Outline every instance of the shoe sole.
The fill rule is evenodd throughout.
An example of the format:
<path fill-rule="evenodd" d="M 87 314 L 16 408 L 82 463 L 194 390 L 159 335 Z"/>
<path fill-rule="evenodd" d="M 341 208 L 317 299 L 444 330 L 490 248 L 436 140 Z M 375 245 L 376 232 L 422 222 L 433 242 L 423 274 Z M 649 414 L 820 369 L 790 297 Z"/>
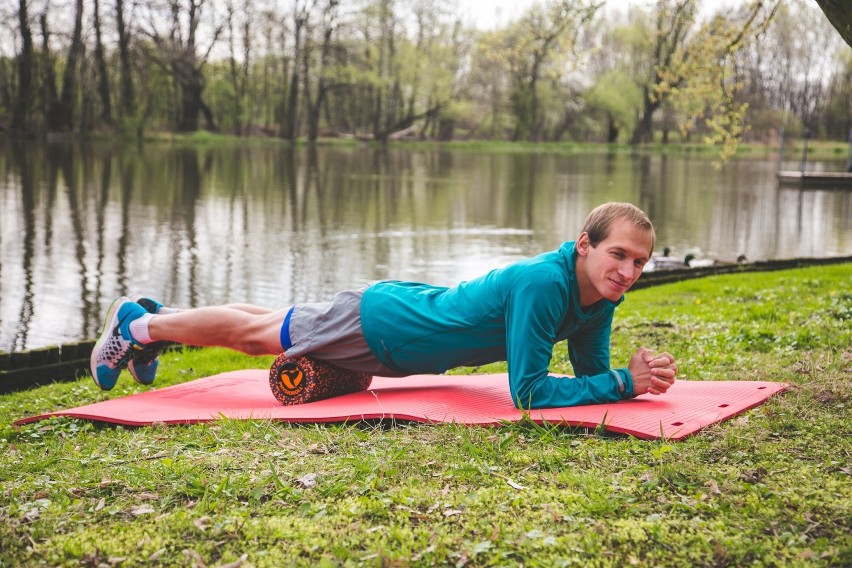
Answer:
<path fill-rule="evenodd" d="M 98 381 L 97 374 L 97 355 L 104 343 L 108 340 L 110 335 L 117 324 L 118 315 L 119 309 L 126 299 L 122 297 L 114 300 L 108 309 L 105 319 L 104 325 L 92 351 L 90 358 L 90 370 L 94 381 L 99 388 L 105 389 Z"/>

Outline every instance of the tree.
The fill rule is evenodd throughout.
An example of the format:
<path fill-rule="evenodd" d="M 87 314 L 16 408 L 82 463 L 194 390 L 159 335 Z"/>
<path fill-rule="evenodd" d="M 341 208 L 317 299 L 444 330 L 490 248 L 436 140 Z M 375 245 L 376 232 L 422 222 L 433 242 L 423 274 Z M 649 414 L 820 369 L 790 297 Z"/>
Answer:
<path fill-rule="evenodd" d="M 74 26 L 71 37 L 71 41 L 65 59 L 61 90 L 56 83 L 56 75 L 54 69 L 54 59 L 51 54 L 50 41 L 51 34 L 47 23 L 48 19 L 48 13 L 46 9 L 40 17 L 42 32 L 42 55 L 44 62 L 45 111 L 46 125 L 48 131 L 61 132 L 68 132 L 73 130 L 79 68 L 79 60 L 83 53 L 82 32 L 83 0 L 75 0 L 75 7 Z"/>
<path fill-rule="evenodd" d="M 294 142 L 298 136 L 299 94 L 301 83 L 301 77 L 300 68 L 302 61 L 303 40 L 304 28 L 308 23 L 310 12 L 310 6 L 307 0 L 303 0 L 301 3 L 297 0 L 294 6 L 293 19 L 293 40 L 294 44 L 292 58 L 292 71 L 290 77 L 282 133 L 284 138 Z"/>
<path fill-rule="evenodd" d="M 232 90 L 234 130 L 239 135 L 245 135 L 246 131 L 243 118 L 245 100 L 249 81 L 249 71 L 252 60 L 252 38 L 251 34 L 252 14 L 252 3 L 247 0 L 243 0 L 242 4 L 238 8 L 232 0 L 228 0 L 226 6 L 226 25 L 229 54 L 228 60 L 229 76 Z M 241 49 L 238 49 L 237 44 L 241 39 Z"/>
<path fill-rule="evenodd" d="M 95 34 L 95 48 L 94 52 L 95 60 L 95 64 L 98 80 L 98 94 L 101 102 L 102 110 L 102 118 L 106 124 L 112 124 L 112 115 L 109 84 L 109 80 L 102 36 L 102 30 L 100 14 L 100 0 L 94 0 L 93 9 L 93 23 Z"/>
<path fill-rule="evenodd" d="M 27 0 L 19 0 L 18 17 L 21 35 L 22 48 L 18 60 L 18 88 L 14 105 L 11 126 L 12 132 L 21 132 L 25 131 L 30 116 L 31 102 L 33 94 L 33 78 L 32 71 L 34 67 L 34 51 L 32 35 L 29 21 Z"/>
<path fill-rule="evenodd" d="M 301 62 L 303 70 L 304 98 L 307 109 L 307 120 L 308 140 L 312 142 L 316 141 L 318 137 L 321 112 L 329 91 L 333 86 L 330 66 L 332 62 L 332 54 L 334 38 L 339 22 L 339 0 L 324 0 L 319 7 L 318 26 L 308 26 Z M 321 40 L 317 41 L 313 38 L 318 34 Z"/>
<path fill-rule="evenodd" d="M 682 0 L 676 1 L 662 0 L 656 4 L 654 16 L 654 26 L 651 30 L 649 56 L 645 66 L 647 76 L 641 84 L 643 103 L 639 121 L 632 135 L 631 144 L 637 144 L 651 141 L 654 114 L 661 106 L 671 89 L 677 89 L 687 79 L 686 66 L 692 56 L 688 41 L 694 24 L 697 8 L 695 0 Z M 673 72 L 669 70 L 683 68 L 683 72 Z"/>
<path fill-rule="evenodd" d="M 554 49 L 558 47 L 565 49 L 575 41 L 580 27 L 591 19 L 599 8 L 601 4 L 590 4 L 580 0 L 558 0 L 544 6 L 534 5 L 517 26 L 517 37 L 511 54 L 513 91 L 512 100 L 517 121 L 514 139 L 540 140 L 540 101 L 539 84 L 546 65 Z"/>
<path fill-rule="evenodd" d="M 748 105 L 736 99 L 742 83 L 736 75 L 735 54 L 767 27 L 779 6 L 779 0 L 753 0 L 739 11 L 719 13 L 699 25 L 696 21 L 698 6 L 697 0 L 660 0 L 655 10 L 653 31 L 651 36 L 646 81 L 642 86 L 644 99 L 642 115 L 631 140 L 635 144 L 651 141 L 654 113 L 668 101 L 688 118 L 682 122 L 681 129 L 686 132 L 691 131 L 700 120 L 708 130 L 707 141 L 723 144 L 722 157 L 726 158 L 733 153 L 744 129 L 743 118 Z"/>
<path fill-rule="evenodd" d="M 119 75 L 120 111 L 121 118 L 126 119 L 135 115 L 136 109 L 135 93 L 131 63 L 130 42 L 130 35 L 124 13 L 125 0 L 116 0 L 116 29 L 118 36 Z"/>
<path fill-rule="evenodd" d="M 372 126 L 373 137 L 382 142 L 386 142 L 388 136 L 394 129 L 401 91 L 399 79 L 400 66 L 397 48 L 397 29 L 398 25 L 394 12 L 393 0 L 378 0 L 373 8 L 378 26 L 378 48 L 376 52 L 376 85 L 373 91 L 372 104 L 373 109 Z"/>
<path fill-rule="evenodd" d="M 827 135 L 837 139 L 842 139 L 847 136 L 852 129 L 852 51 L 848 51 L 841 56 L 843 64 L 839 71 L 833 78 L 829 86 L 826 106 L 823 112 L 823 122 Z"/>
<path fill-rule="evenodd" d="M 453 20 L 451 7 L 447 0 L 416 0 L 411 6 L 415 24 L 412 42 L 405 41 L 402 54 L 403 60 L 401 75 L 406 93 L 404 107 L 404 129 L 394 136 L 428 136 L 443 140 L 452 138 L 458 116 L 459 103 L 463 88 L 460 83 L 463 73 L 461 62 L 467 49 L 458 22 Z M 415 124 L 421 116 L 423 120 L 420 124 Z"/>
<path fill-rule="evenodd" d="M 588 56 L 587 70 L 592 82 L 583 95 L 588 127 L 598 137 L 603 130 L 605 140 L 609 143 L 616 143 L 623 132 L 632 133 L 642 109 L 643 97 L 639 75 L 645 58 L 646 27 L 643 21 L 643 12 L 634 7 L 627 11 L 611 13 L 595 32 L 584 37 L 582 49 Z"/>
<path fill-rule="evenodd" d="M 616 143 L 623 129 L 632 128 L 639 110 L 642 99 L 642 93 L 632 80 L 630 76 L 620 69 L 613 69 L 600 76 L 591 88 L 587 90 L 584 96 L 589 110 L 597 110 L 604 113 L 606 121 L 606 143 Z"/>
<path fill-rule="evenodd" d="M 834 54 L 848 50 L 817 6 L 812 2 L 801 0 L 789 0 L 780 6 L 771 24 L 764 33 L 738 55 L 740 72 L 744 86 L 742 93 L 749 105 L 749 121 L 752 127 L 765 130 L 769 128 L 798 128 L 800 123 L 816 128 L 826 103 L 832 78 L 841 72 L 838 62 L 843 60 Z"/>
<path fill-rule="evenodd" d="M 479 33 L 471 55 L 471 67 L 468 92 L 477 109 L 476 125 L 473 131 L 488 138 L 499 139 L 506 137 L 508 118 L 504 109 L 509 88 L 507 80 L 508 74 L 507 59 L 503 56 L 508 50 L 512 40 L 503 29 Z"/>
<path fill-rule="evenodd" d="M 205 125 L 208 130 L 217 130 L 212 112 L 203 99 L 205 84 L 204 67 L 222 30 L 222 25 L 212 19 L 205 21 L 205 9 L 209 7 L 206 0 L 168 0 L 166 13 L 162 13 L 154 6 L 149 6 L 147 26 L 145 32 L 153 42 L 156 49 L 149 52 L 149 56 L 164 69 L 168 70 L 179 92 L 179 101 L 176 128 L 182 132 L 193 132 L 198 130 L 199 114 L 205 117 Z M 206 50 L 199 52 L 199 28 L 206 23 L 203 36 L 208 38 L 209 43 Z M 158 28 L 162 20 L 168 22 L 168 29 L 166 33 L 161 33 Z"/>

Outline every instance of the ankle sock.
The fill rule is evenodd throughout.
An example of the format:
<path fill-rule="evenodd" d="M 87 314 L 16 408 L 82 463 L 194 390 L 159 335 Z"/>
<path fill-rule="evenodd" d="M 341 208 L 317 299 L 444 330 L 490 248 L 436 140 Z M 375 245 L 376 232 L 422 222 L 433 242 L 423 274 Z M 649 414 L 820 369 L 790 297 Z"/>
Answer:
<path fill-rule="evenodd" d="M 153 342 L 153 340 L 150 336 L 148 327 L 151 320 L 154 316 L 154 314 L 147 313 L 137 318 L 129 323 L 129 329 L 132 339 L 142 345 L 148 344 Z"/>

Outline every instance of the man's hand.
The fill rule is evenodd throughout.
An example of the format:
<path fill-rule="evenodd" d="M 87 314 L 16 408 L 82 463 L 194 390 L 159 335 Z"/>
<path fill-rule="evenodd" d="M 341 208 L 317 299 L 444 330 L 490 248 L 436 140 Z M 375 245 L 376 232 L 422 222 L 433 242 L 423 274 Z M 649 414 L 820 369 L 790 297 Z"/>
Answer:
<path fill-rule="evenodd" d="M 657 395 L 665 393 L 674 382 L 678 371 L 674 357 L 666 352 L 655 354 L 652 350 L 642 347 L 633 355 L 628 367 L 634 382 L 633 395 L 639 395 L 647 393 Z"/>

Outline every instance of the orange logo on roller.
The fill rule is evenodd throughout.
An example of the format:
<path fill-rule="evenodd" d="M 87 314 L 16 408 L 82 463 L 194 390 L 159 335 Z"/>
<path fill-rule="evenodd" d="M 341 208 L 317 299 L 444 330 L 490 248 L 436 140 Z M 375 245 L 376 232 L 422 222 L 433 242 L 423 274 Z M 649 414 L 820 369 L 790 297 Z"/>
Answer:
<path fill-rule="evenodd" d="M 283 364 L 279 375 L 282 388 L 287 396 L 295 396 L 302 390 L 304 377 L 302 369 L 296 364 L 291 362 Z"/>

